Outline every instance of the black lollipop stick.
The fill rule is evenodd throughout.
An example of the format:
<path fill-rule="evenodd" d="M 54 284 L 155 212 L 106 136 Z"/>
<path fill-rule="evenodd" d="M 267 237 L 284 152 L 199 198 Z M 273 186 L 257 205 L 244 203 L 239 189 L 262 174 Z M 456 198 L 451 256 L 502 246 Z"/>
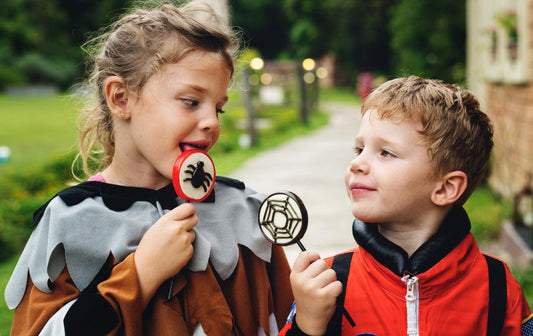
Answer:
<path fill-rule="evenodd" d="M 261 230 L 266 239 L 274 244 L 284 246 L 291 245 L 296 243 L 302 251 L 307 251 L 300 240 L 306 232 L 308 224 L 308 214 L 304 204 L 297 195 L 289 191 L 278 191 L 266 197 L 260 206 L 258 222 Z M 354 321 L 344 307 L 342 307 L 344 315 L 348 321 Z M 340 306 L 340 301 L 337 305 Z"/>

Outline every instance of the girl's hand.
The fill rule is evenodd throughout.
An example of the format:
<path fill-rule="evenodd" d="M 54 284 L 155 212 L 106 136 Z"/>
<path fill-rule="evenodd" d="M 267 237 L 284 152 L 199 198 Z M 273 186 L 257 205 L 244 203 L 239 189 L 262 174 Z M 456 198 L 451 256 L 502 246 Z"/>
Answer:
<path fill-rule="evenodd" d="M 135 263 L 143 295 L 144 302 L 148 304 L 158 287 L 166 280 L 178 273 L 187 263 L 193 254 L 193 248 L 192 243 L 195 238 L 195 234 L 192 230 L 198 222 L 198 218 L 195 214 L 195 208 L 190 202 L 177 207 L 160 218 L 144 235 L 139 244 L 135 253 Z"/>
<path fill-rule="evenodd" d="M 326 333 L 328 323 L 335 311 L 337 298 L 342 292 L 342 286 L 341 282 L 337 280 L 335 271 L 330 268 L 320 257 L 317 252 L 305 251 L 300 254 L 295 261 L 290 277 L 290 280 L 296 304 L 296 321 L 300 329 L 305 333 L 311 335 L 322 335 Z"/>

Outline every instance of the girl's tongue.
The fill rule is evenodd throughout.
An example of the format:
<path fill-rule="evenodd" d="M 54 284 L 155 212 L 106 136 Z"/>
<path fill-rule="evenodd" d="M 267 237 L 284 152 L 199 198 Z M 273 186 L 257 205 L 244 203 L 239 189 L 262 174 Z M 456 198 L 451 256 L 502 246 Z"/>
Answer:
<path fill-rule="evenodd" d="M 188 150 L 201 150 L 205 151 L 206 150 L 206 146 L 192 144 L 190 143 L 181 143 L 180 145 L 180 149 L 184 152 Z"/>

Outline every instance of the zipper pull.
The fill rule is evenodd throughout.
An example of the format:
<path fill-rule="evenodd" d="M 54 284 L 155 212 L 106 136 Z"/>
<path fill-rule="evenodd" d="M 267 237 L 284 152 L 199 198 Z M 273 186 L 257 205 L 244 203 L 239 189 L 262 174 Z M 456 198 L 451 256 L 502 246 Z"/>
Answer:
<path fill-rule="evenodd" d="M 418 314 L 419 296 L 418 289 L 418 279 L 415 275 L 407 274 L 402 277 L 402 281 L 406 284 L 406 293 L 405 300 L 406 298 L 407 318 L 407 335 L 412 336 L 419 336 L 418 325 Z"/>

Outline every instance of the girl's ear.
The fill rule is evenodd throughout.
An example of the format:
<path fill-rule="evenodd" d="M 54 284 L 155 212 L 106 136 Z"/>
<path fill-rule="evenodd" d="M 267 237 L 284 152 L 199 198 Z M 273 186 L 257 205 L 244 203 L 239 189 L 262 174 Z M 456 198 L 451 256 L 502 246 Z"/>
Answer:
<path fill-rule="evenodd" d="M 130 115 L 127 107 L 128 103 L 128 94 L 126 86 L 122 78 L 117 76 L 111 76 L 106 79 L 104 86 L 104 92 L 107 104 L 112 114 L 119 119 L 126 120 L 130 118 Z"/>
<path fill-rule="evenodd" d="M 454 204 L 462 195 L 466 189 L 468 181 L 467 177 L 465 173 L 461 171 L 454 171 L 445 175 L 441 178 L 439 183 L 434 191 L 431 196 L 431 199 L 433 203 L 439 206 L 445 206 L 450 204 Z"/>

